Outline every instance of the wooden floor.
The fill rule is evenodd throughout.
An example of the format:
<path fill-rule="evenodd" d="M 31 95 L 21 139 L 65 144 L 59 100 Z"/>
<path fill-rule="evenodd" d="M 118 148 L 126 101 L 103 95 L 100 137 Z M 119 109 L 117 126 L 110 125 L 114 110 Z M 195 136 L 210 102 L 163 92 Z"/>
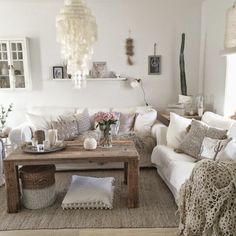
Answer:
<path fill-rule="evenodd" d="M 129 236 L 176 236 L 177 234 L 177 229 L 157 229 L 153 228 L 149 229 L 144 229 L 138 228 L 140 229 L 85 229 L 73 230 L 69 229 L 61 230 L 37 230 L 35 231 L 31 230 L 27 231 L 23 230 L 17 231 L 0 231 L 0 236 L 112 236 L 122 236 L 120 235 Z"/>

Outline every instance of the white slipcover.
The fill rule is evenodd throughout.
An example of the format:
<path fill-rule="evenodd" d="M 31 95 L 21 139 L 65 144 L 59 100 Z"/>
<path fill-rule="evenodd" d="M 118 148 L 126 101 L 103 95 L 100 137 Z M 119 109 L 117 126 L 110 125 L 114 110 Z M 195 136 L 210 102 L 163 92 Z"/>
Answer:
<path fill-rule="evenodd" d="M 0 186 L 2 186 L 5 182 L 3 174 L 3 160 L 5 157 L 5 152 L 3 142 L 0 138 Z"/>

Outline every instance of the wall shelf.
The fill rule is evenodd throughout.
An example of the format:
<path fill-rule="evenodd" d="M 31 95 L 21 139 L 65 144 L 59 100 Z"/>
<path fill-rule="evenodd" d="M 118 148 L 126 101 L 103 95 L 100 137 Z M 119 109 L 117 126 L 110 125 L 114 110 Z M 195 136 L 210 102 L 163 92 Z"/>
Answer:
<path fill-rule="evenodd" d="M 89 78 L 85 80 L 87 81 L 123 81 L 127 80 L 126 78 L 122 78 L 118 77 L 120 78 Z M 73 81 L 73 79 L 53 79 L 53 81 Z"/>

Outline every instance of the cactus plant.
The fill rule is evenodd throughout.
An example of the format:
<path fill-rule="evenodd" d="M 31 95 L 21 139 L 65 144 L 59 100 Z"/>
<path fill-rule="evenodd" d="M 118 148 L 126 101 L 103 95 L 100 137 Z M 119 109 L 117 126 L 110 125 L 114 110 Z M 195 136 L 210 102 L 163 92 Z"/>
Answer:
<path fill-rule="evenodd" d="M 180 77 L 181 87 L 181 91 L 182 95 L 188 96 L 187 95 L 187 86 L 186 81 L 185 64 L 184 54 L 185 44 L 185 35 L 183 32 L 182 37 L 181 46 L 179 62 L 180 66 Z"/>

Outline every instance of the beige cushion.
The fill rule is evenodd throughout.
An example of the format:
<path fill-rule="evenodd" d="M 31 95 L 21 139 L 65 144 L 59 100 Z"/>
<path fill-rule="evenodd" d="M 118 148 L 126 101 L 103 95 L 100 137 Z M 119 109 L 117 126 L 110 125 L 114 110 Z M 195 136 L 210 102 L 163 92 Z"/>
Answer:
<path fill-rule="evenodd" d="M 136 114 L 132 113 L 124 114 L 126 113 L 121 113 L 120 118 L 119 134 L 120 133 L 126 133 L 132 131 L 134 127 L 135 118 Z"/>
<path fill-rule="evenodd" d="M 227 130 L 224 130 L 211 127 L 200 121 L 194 120 L 192 120 L 191 127 L 188 133 L 184 138 L 180 145 L 180 149 L 185 153 L 196 158 L 198 158 L 198 156 L 200 152 L 202 143 L 205 137 L 209 137 L 215 139 L 225 139 L 227 136 Z"/>

